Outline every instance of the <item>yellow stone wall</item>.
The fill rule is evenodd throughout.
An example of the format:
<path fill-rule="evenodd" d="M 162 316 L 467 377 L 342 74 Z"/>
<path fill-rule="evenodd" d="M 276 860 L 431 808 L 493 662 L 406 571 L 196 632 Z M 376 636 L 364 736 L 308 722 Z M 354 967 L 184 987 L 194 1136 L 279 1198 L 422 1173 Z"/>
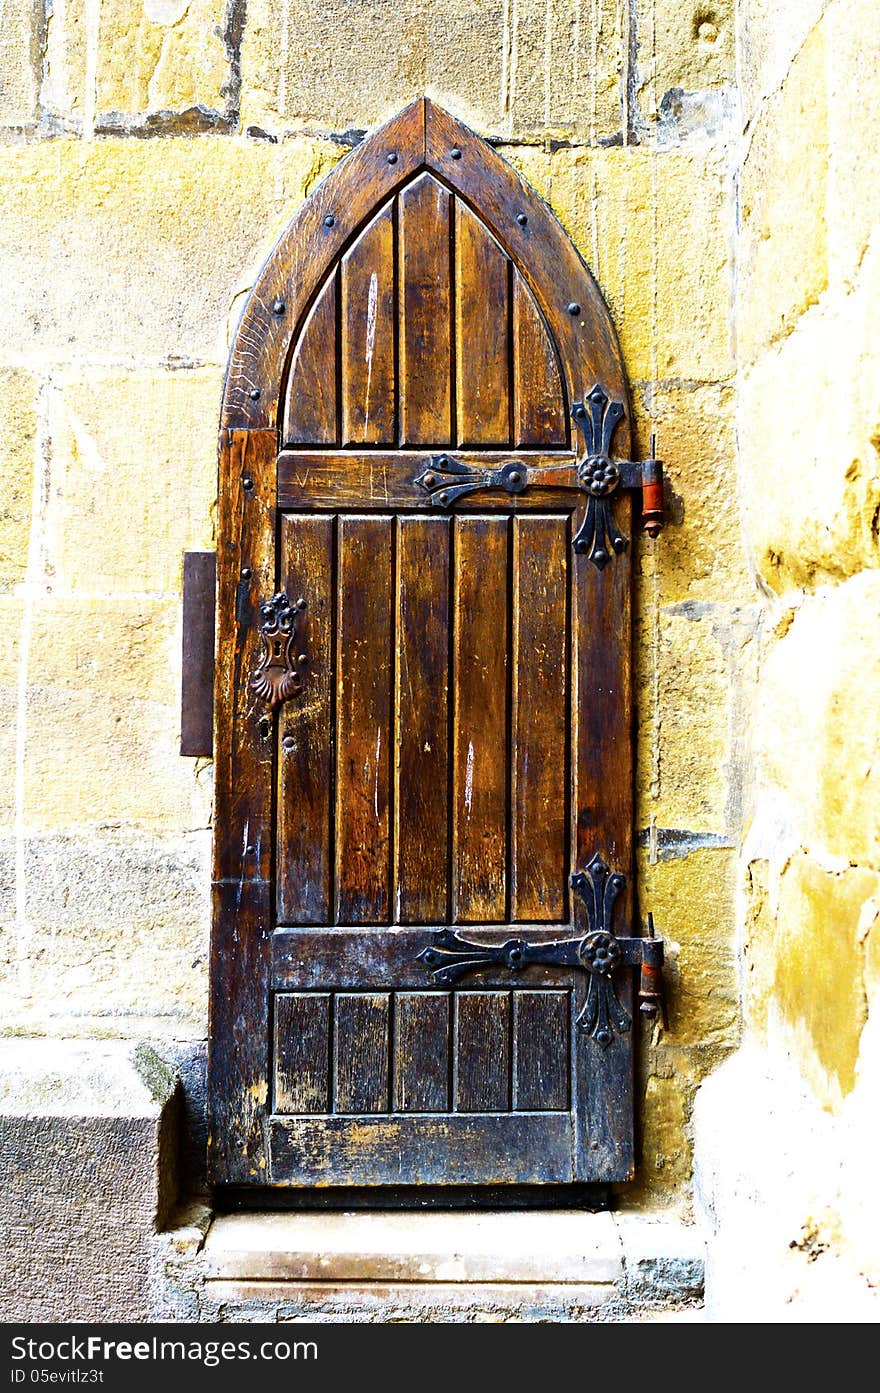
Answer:
<path fill-rule="evenodd" d="M 277 234 L 302 200 L 362 132 L 425 91 L 492 140 L 549 202 L 597 275 L 621 334 L 643 451 L 656 431 L 669 482 L 669 526 L 658 544 L 636 541 L 640 903 L 668 940 L 671 1031 L 640 1046 L 639 1093 L 644 1097 L 644 1165 L 629 1202 L 687 1205 L 691 1110 L 697 1084 L 735 1047 L 741 1030 L 737 957 L 738 856 L 750 803 L 758 661 L 768 699 L 784 703 L 785 661 L 772 687 L 770 593 L 800 584 L 801 535 L 824 536 L 813 573 L 837 584 L 836 553 L 802 493 L 784 487 L 796 467 L 780 424 L 789 399 L 775 405 L 776 446 L 765 463 L 747 448 L 747 413 L 737 407 L 737 336 L 753 344 L 738 387 L 757 396 L 785 325 L 821 295 L 830 275 L 863 278 L 854 219 L 824 217 L 839 241 L 814 247 L 814 204 L 833 174 L 811 166 L 808 208 L 787 210 L 810 224 L 795 280 L 776 309 L 787 257 L 775 255 L 762 229 L 777 217 L 771 193 L 742 177 L 755 214 L 735 236 L 740 158 L 734 0 L 9 0 L 0 34 L 0 1018 L 6 1031 L 197 1040 L 205 1037 L 211 765 L 178 756 L 181 551 L 212 546 L 215 516 L 215 433 L 225 352 L 248 286 Z M 866 460 L 835 465 L 834 529 L 848 531 L 848 561 L 868 554 L 870 527 L 854 551 L 853 519 L 871 520 Z M 733 319 L 738 256 L 753 236 L 753 328 Z M 822 901 L 812 861 L 789 896 L 792 903 Z M 737 483 L 739 437 L 752 566 L 743 545 Z M 850 342 L 857 300 L 835 302 L 841 342 Z M 834 817 L 833 779 L 815 815 Z M 822 426 L 833 438 L 833 412 L 823 403 Z M 775 70 L 749 78 L 771 89 Z"/>
<path fill-rule="evenodd" d="M 827 1209 L 818 1228 L 824 1248 L 854 1254 L 863 1277 L 880 1278 L 880 1225 L 867 1218 L 855 1178 L 869 1135 L 876 1139 L 880 936 L 880 218 L 880 153 L 865 133 L 865 116 L 880 93 L 880 10 L 872 0 L 742 0 L 739 9 L 743 134 L 739 179 L 736 317 L 739 464 L 744 539 L 760 601 L 761 633 L 751 716 L 754 769 L 741 865 L 743 986 L 746 1025 L 772 1065 L 793 1065 L 827 1119 L 831 1165 L 815 1179 Z"/>

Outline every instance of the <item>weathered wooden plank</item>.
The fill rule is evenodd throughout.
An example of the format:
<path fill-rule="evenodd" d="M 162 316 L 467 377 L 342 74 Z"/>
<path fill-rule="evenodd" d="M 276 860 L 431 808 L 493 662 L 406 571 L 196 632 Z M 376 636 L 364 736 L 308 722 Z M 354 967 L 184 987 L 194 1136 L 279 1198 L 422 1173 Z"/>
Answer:
<path fill-rule="evenodd" d="M 506 918 L 507 850 L 507 771 L 508 749 L 507 711 L 508 613 L 507 590 L 508 560 L 508 524 L 505 518 L 463 518 L 456 521 L 454 561 L 453 762 L 453 844 L 452 873 L 454 922 L 501 922 Z"/>
<path fill-rule="evenodd" d="M 278 991 L 317 990 L 353 990 L 359 987 L 374 990 L 423 990 L 433 987 L 431 973 L 417 956 L 434 942 L 437 926 L 384 929 L 368 928 L 304 928 L 278 929 L 273 938 L 273 988 Z M 459 931 L 466 940 L 481 944 L 498 944 L 514 936 L 532 943 L 549 943 L 568 936 L 567 926 L 505 925 L 473 924 Z M 554 966 L 531 965 L 516 974 L 515 983 L 532 987 L 569 985 L 576 973 Z M 483 967 L 467 980 L 480 987 L 510 988 L 512 971 L 505 965 Z"/>
<path fill-rule="evenodd" d="M 510 1110 L 510 1050 L 511 1020 L 510 991 L 459 991 L 454 994 L 455 1024 L 454 1062 L 455 1108 L 458 1112 L 502 1112 Z"/>
<path fill-rule="evenodd" d="M 281 424 L 281 443 L 336 445 L 339 441 L 337 374 L 338 335 L 337 330 L 338 275 L 334 272 L 322 289 L 311 311 L 295 348 L 286 387 Z"/>
<path fill-rule="evenodd" d="M 391 903 L 389 825 L 392 666 L 394 570 L 392 520 L 386 517 L 345 516 L 338 523 L 337 712 L 337 769 L 335 823 L 337 923 L 388 923 Z"/>
<path fill-rule="evenodd" d="M 400 518 L 397 525 L 397 617 L 395 783 L 395 895 L 397 923 L 441 923 L 448 914 L 448 750 L 449 570 L 450 522 L 444 518 Z"/>
<path fill-rule="evenodd" d="M 275 996 L 274 1065 L 274 1112 L 279 1113 L 328 1113 L 330 1100 L 329 1079 L 331 1012 L 331 997 L 329 993 L 284 993 Z"/>
<path fill-rule="evenodd" d="M 440 516 L 446 515 L 414 480 L 431 466 L 433 456 L 428 450 L 342 452 L 305 450 L 283 450 L 278 457 L 278 506 L 286 509 L 351 507 L 361 511 L 368 508 L 431 511 Z M 572 451 L 523 451 L 516 456 L 528 474 L 528 487 L 524 493 L 512 494 L 500 488 L 482 490 L 457 500 L 454 511 L 485 511 L 487 506 L 499 511 L 522 511 L 559 506 L 576 506 L 584 497 L 575 477 L 576 458 Z M 456 461 L 479 470 L 493 470 L 511 461 L 510 451 L 457 450 L 452 453 Z M 541 477 L 532 471 L 543 471 Z"/>
<path fill-rule="evenodd" d="M 403 444 L 451 444 L 452 397 L 450 239 L 450 194 L 429 175 L 424 175 L 400 193 L 399 201 L 399 226 L 401 303 L 400 350 L 400 396 L 401 440 Z"/>
<path fill-rule="evenodd" d="M 395 995 L 394 1014 L 394 1109 L 402 1113 L 445 1112 L 449 1106 L 450 1052 L 450 1010 L 451 998 L 448 992 L 400 992 Z"/>
<path fill-rule="evenodd" d="M 386 1113 L 389 1108 L 389 1053 L 390 999 L 387 994 L 338 994 L 334 1001 L 334 1109 L 335 1113 L 364 1114 Z"/>
<path fill-rule="evenodd" d="M 511 829 L 511 919 L 561 921 L 567 918 L 568 845 L 567 824 L 569 639 L 568 630 L 568 564 L 571 548 L 566 517 L 513 518 Z"/>
<path fill-rule="evenodd" d="M 554 346 L 533 297 L 517 271 L 514 275 L 513 326 L 514 441 L 518 447 L 539 446 L 567 446 L 568 440 L 567 405 Z"/>
<path fill-rule="evenodd" d="M 462 202 L 455 201 L 456 240 L 455 255 L 456 291 L 455 306 L 456 378 L 456 409 L 459 444 L 497 445 L 510 442 L 509 280 L 510 266 L 506 257 L 484 226 Z"/>
<path fill-rule="evenodd" d="M 303 690 L 281 708 L 279 722 L 276 874 L 278 914 L 280 923 L 329 923 L 331 908 L 332 723 L 334 638 L 333 518 L 310 515 L 285 515 L 280 522 L 281 584 L 292 604 L 303 597 L 307 605 L 298 615 L 297 652 L 307 660 L 300 667 Z"/>
<path fill-rule="evenodd" d="M 183 558 L 181 721 L 180 755 L 211 758 L 213 752 L 213 720 L 216 592 L 216 552 L 186 551 Z"/>
<path fill-rule="evenodd" d="M 372 221 L 343 259 L 341 270 L 342 316 L 341 356 L 342 386 L 342 441 L 343 445 L 388 444 L 396 442 L 396 415 L 395 338 L 396 334 L 394 245 L 395 241 L 393 204 L 389 204 Z"/>
<path fill-rule="evenodd" d="M 569 993 L 564 991 L 517 990 L 513 994 L 513 1108 L 523 1111 L 565 1110 L 569 1107 L 570 1045 L 570 1030 L 571 1008 Z"/>
<path fill-rule="evenodd" d="M 420 1115 L 399 1113 L 392 1116 L 272 1118 L 268 1125 L 271 1182 L 279 1185 L 442 1184 L 454 1185 L 564 1183 L 572 1179 L 570 1118 L 565 1114 Z"/>

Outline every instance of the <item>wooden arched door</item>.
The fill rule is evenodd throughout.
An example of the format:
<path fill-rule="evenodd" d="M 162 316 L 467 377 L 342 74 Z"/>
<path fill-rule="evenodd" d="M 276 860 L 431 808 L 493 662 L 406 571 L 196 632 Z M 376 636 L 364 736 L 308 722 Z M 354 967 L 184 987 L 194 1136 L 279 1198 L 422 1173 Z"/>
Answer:
<path fill-rule="evenodd" d="M 220 442 L 215 887 L 210 1044 L 210 1172 L 216 1184 L 295 1186 L 555 1184 L 623 1180 L 633 1167 L 632 1036 L 632 768 L 630 672 L 630 494 L 642 473 L 630 463 L 629 397 L 613 328 L 594 281 L 548 209 L 491 149 L 443 110 L 420 100 L 350 154 L 304 205 L 263 271 L 242 318 L 227 373 Z"/>

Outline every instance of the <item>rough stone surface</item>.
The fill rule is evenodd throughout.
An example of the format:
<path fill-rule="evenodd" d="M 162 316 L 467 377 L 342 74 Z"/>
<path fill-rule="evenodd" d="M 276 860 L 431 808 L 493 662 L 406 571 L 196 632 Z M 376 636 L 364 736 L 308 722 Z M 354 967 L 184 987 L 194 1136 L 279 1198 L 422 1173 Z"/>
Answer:
<path fill-rule="evenodd" d="M 31 0 L 9 0 L 3 6 L 3 22 L 0 28 L 0 124 L 17 127 L 30 125 L 35 119 L 37 112 L 38 81 L 40 40 L 43 26 L 42 7 Z"/>
<path fill-rule="evenodd" d="M 636 44 L 637 98 L 643 119 L 656 121 L 670 100 L 688 93 L 703 93 L 733 81 L 735 77 L 735 5 L 733 0 L 718 0 L 713 4 L 657 5 L 643 10 L 638 18 Z"/>
<path fill-rule="evenodd" d="M 116 1320 L 135 1321 L 150 1317 L 149 1244 L 154 1228 L 162 1223 L 174 1200 L 176 1077 L 150 1049 L 117 1043 L 21 1040 L 5 1041 L 0 1049 L 0 1154 L 5 1179 L 0 1203 L 6 1252 L 0 1284 L 0 1318 L 8 1322 Z"/>
<path fill-rule="evenodd" d="M 37 392 L 35 379 L 29 372 L 18 369 L 0 369 L 0 517 L 0 593 L 10 591 L 24 579 L 27 565 L 31 520 L 37 422 Z"/>

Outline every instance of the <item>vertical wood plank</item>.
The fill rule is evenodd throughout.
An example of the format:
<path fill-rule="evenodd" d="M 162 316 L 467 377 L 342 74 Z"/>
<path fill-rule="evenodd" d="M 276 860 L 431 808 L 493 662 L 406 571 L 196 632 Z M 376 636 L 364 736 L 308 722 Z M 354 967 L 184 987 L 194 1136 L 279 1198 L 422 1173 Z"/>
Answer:
<path fill-rule="evenodd" d="M 275 1062 L 275 1112 L 294 1114 L 325 1113 L 329 1111 L 330 1016 L 331 997 L 329 993 L 280 993 L 275 998 L 274 1058 Z"/>
<path fill-rule="evenodd" d="M 279 721 L 276 878 L 279 922 L 291 924 L 327 924 L 331 916 L 332 709 L 334 637 L 333 614 L 333 518 L 310 515 L 285 515 L 280 526 L 281 584 L 292 604 L 304 597 L 307 605 L 298 618 L 297 652 L 308 660 L 300 668 L 303 679 L 302 693 L 282 706 Z"/>
<path fill-rule="evenodd" d="M 388 994 L 337 994 L 334 1003 L 334 1112 L 339 1113 L 385 1113 L 389 1106 L 389 998 Z"/>
<path fill-rule="evenodd" d="M 337 682 L 337 771 L 335 817 L 337 923 L 342 924 L 388 924 L 391 904 L 389 822 L 394 567 L 392 519 L 381 516 L 343 516 L 338 523 Z"/>
<path fill-rule="evenodd" d="M 334 272 L 322 289 L 309 315 L 294 352 L 285 392 L 282 426 L 282 444 L 307 444 L 334 446 L 338 440 L 337 357 L 337 277 Z"/>
<path fill-rule="evenodd" d="M 568 442 L 566 403 L 555 349 L 532 296 L 519 274 L 514 272 L 513 332 L 514 368 L 514 441 L 518 447 L 565 446 Z"/>
<path fill-rule="evenodd" d="M 455 992 L 456 1110 L 460 1112 L 504 1112 L 510 1108 L 510 1045 L 511 1023 L 510 992 Z"/>
<path fill-rule="evenodd" d="M 427 173 L 403 191 L 399 197 L 401 313 L 400 348 L 400 388 L 401 440 L 404 445 L 451 444 L 452 374 L 451 345 L 450 194 Z"/>
<path fill-rule="evenodd" d="M 370 444 L 394 444 L 396 440 L 395 382 L 396 334 L 394 243 L 395 240 L 393 202 L 378 214 L 343 259 L 341 271 L 342 301 L 342 425 L 343 445 Z"/>
<path fill-rule="evenodd" d="M 446 923 L 448 908 L 448 755 L 449 557 L 450 522 L 443 518 L 400 517 L 398 521 L 397 554 L 397 615 L 395 809 L 396 923 Z"/>
<path fill-rule="evenodd" d="M 209 1057 L 208 1169 L 212 1179 L 222 1183 L 252 1183 L 266 1165 L 262 1125 L 269 1091 L 269 982 L 272 911 L 270 878 L 274 728 L 271 714 L 254 697 L 249 680 L 260 653 L 259 605 L 273 594 L 275 569 L 273 520 L 277 438 L 274 431 L 232 432 L 221 432 L 218 537 L 218 642 L 215 678 L 215 825 Z"/>
<path fill-rule="evenodd" d="M 508 746 L 507 715 L 508 609 L 507 597 L 508 523 L 506 518 L 465 517 L 456 520 L 454 605 L 453 898 L 453 922 L 502 922 L 506 920 L 507 854 L 507 790 Z"/>
<path fill-rule="evenodd" d="M 498 445 L 510 443 L 509 278 L 510 262 L 484 226 L 458 199 L 455 206 L 456 224 L 455 268 L 456 272 L 455 320 L 456 324 L 456 390 L 459 445 Z"/>
<path fill-rule="evenodd" d="M 400 992 L 395 995 L 395 1029 L 394 1052 L 395 1108 L 400 1112 L 446 1112 L 449 1106 L 450 993 L 423 992 L 411 993 Z"/>
<path fill-rule="evenodd" d="M 567 700 L 569 656 L 567 601 L 568 560 L 570 548 L 565 517 L 514 517 L 513 522 L 511 829 L 511 919 L 522 922 L 560 921 L 566 917 L 568 868 L 567 823 Z"/>
<path fill-rule="evenodd" d="M 569 1105 L 569 1078 L 571 1065 L 569 1037 L 571 1010 L 569 993 L 565 991 L 517 990 L 513 994 L 513 1108 L 522 1111 L 565 1110 Z"/>

